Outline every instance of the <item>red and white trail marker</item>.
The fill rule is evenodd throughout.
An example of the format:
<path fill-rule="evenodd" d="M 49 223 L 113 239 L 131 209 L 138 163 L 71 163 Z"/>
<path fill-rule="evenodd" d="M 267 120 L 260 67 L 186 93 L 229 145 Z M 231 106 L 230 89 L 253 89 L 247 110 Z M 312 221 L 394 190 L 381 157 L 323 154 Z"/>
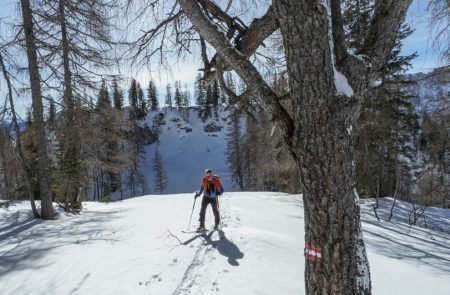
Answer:
<path fill-rule="evenodd" d="M 321 248 L 319 244 L 315 243 L 307 243 L 306 245 L 305 252 L 306 258 L 311 261 L 318 263 L 320 263 L 322 258 Z"/>

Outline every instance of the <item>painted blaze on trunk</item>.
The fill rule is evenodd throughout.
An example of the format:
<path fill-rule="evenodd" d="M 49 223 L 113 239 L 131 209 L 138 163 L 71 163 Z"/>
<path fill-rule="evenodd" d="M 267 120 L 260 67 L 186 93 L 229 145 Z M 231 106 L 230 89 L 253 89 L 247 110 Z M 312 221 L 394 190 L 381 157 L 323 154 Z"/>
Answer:
<path fill-rule="evenodd" d="M 334 61 L 330 27 L 326 1 L 285 1 L 274 1 L 274 7 L 280 23 L 286 54 L 292 102 L 294 107 L 295 132 L 292 151 L 297 160 L 304 189 L 305 227 L 305 253 L 306 257 L 305 282 L 307 294 L 371 294 L 370 276 L 360 224 L 359 209 L 356 199 L 354 171 L 352 163 L 353 154 L 351 128 L 356 108 L 356 99 L 336 94 L 336 88 L 334 80 Z"/>

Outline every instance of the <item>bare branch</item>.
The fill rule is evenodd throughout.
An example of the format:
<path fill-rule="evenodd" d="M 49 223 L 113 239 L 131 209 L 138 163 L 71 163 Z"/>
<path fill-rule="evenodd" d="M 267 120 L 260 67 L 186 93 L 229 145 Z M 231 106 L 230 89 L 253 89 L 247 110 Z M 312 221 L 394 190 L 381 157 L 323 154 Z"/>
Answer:
<path fill-rule="evenodd" d="M 270 6 L 264 16 L 258 19 L 254 19 L 253 21 L 247 29 L 239 35 L 236 38 L 234 42 L 235 46 L 241 53 L 247 57 L 249 57 L 255 53 L 259 46 L 263 44 L 264 41 L 278 29 L 278 24 L 276 21 L 273 11 L 272 6 Z M 212 81 L 214 74 L 212 73 L 209 75 L 205 75 L 205 81 Z M 211 60 L 211 67 L 214 67 L 215 61 L 218 56 L 214 56 Z M 225 65 L 223 70 L 229 70 L 229 66 Z"/>
<path fill-rule="evenodd" d="M 216 49 L 218 56 L 231 65 L 245 83 L 250 92 L 254 93 L 256 98 L 265 111 L 270 115 L 272 120 L 278 124 L 287 143 L 292 143 L 294 129 L 293 120 L 281 104 L 276 95 L 260 75 L 258 71 L 245 55 L 232 46 L 224 33 L 219 31 L 215 25 L 206 17 L 199 6 L 187 0 L 178 0 L 178 3 L 182 6 L 183 10 L 201 36 Z"/>
<path fill-rule="evenodd" d="M 372 72 L 377 72 L 384 66 L 388 59 L 393 48 L 397 32 L 404 20 L 407 11 L 412 1 L 413 0 L 380 0 L 375 2 L 375 10 L 371 25 L 363 48 L 358 53 L 369 56 L 372 66 Z"/>

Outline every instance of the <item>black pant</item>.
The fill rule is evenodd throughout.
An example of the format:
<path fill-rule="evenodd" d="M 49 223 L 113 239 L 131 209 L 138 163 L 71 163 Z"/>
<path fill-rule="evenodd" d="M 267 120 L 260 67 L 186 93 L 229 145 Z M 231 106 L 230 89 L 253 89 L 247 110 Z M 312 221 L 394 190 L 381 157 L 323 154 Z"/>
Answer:
<path fill-rule="evenodd" d="M 205 220 L 206 210 L 208 205 L 211 204 L 213 211 L 215 219 L 215 225 L 219 225 L 220 221 L 220 217 L 218 207 L 217 196 L 216 198 L 212 198 L 208 196 L 204 196 L 202 200 L 202 203 L 200 213 L 200 217 L 199 222 L 200 220 L 200 226 L 204 227 L 205 225 Z"/>

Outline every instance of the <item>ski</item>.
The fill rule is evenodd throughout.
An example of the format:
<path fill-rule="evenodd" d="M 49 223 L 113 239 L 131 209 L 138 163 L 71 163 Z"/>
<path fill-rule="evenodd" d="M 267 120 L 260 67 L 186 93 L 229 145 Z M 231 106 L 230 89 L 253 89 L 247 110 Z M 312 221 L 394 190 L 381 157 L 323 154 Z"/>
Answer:
<path fill-rule="evenodd" d="M 183 230 L 180 232 L 190 234 L 196 233 L 199 234 L 204 233 L 209 231 L 206 229 L 205 229 L 200 231 L 198 230 Z"/>

